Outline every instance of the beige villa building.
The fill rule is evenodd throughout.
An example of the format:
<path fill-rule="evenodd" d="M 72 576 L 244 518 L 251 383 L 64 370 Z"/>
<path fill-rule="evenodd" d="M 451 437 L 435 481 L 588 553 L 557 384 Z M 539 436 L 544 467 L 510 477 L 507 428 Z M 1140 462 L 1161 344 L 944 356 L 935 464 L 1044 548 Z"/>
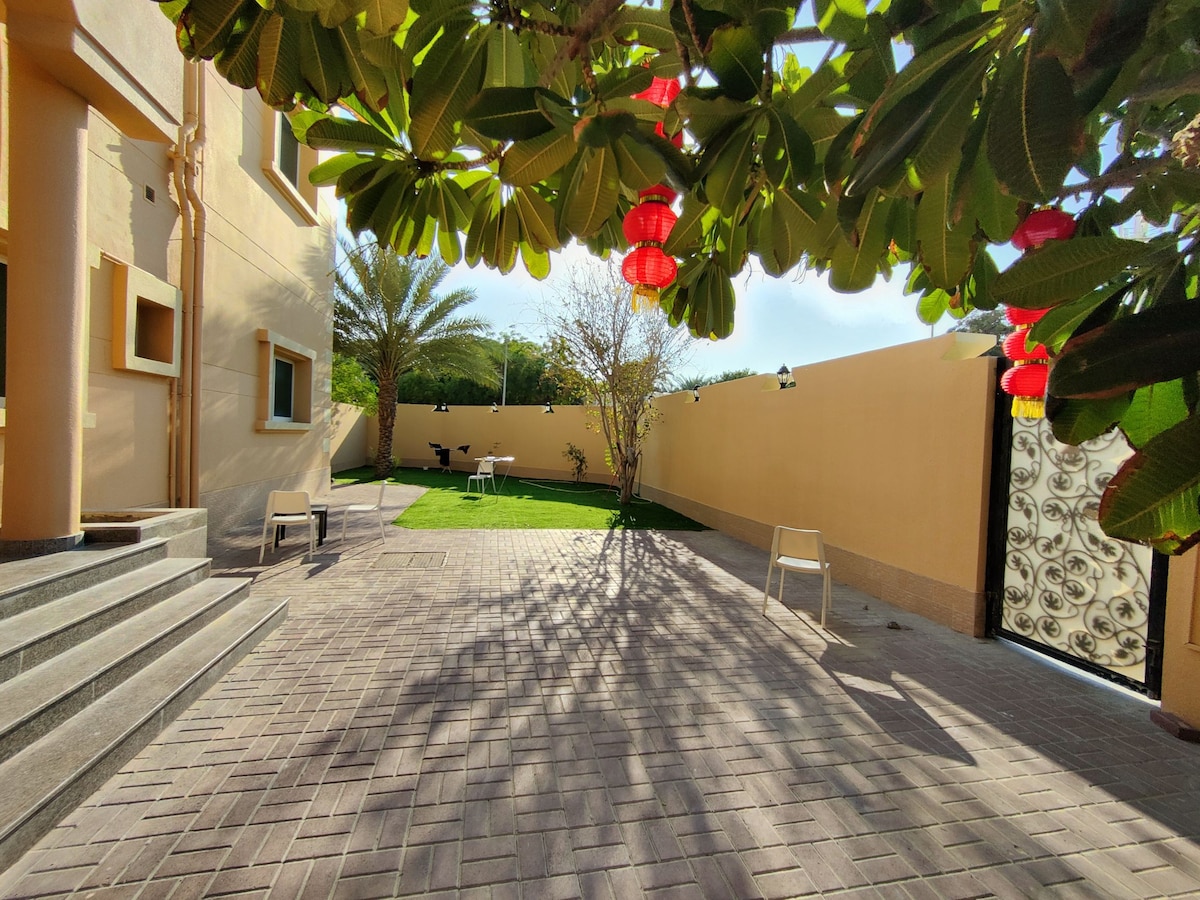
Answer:
<path fill-rule="evenodd" d="M 330 202 L 305 179 L 316 154 L 298 145 L 281 116 L 203 67 L 185 62 L 175 46 L 173 25 L 147 0 L 16 0 L 0 5 L 0 265 L 6 306 L 0 440 L 3 486 L 0 541 L 9 551 L 74 546 L 80 539 L 81 513 L 136 507 L 207 507 L 210 533 L 261 516 L 268 490 L 279 486 L 315 490 L 329 483 L 328 421 L 332 318 L 329 290 L 335 226 Z"/>

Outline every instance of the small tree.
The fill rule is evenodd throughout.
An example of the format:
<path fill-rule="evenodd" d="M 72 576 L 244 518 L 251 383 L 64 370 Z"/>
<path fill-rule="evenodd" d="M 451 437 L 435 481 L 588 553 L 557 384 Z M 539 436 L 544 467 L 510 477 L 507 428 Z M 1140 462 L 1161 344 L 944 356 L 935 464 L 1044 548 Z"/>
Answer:
<path fill-rule="evenodd" d="M 1012 332 L 1015 328 L 1007 321 L 1003 309 L 974 310 L 948 330 L 958 332 L 990 334 L 1002 337 Z"/>
<path fill-rule="evenodd" d="M 568 442 L 567 448 L 562 454 L 571 464 L 575 483 L 581 483 L 586 475 L 587 467 L 586 453 L 572 442 Z"/>
<path fill-rule="evenodd" d="M 340 353 L 334 353 L 331 383 L 331 399 L 335 402 L 346 403 L 361 407 L 367 415 L 376 415 L 378 388 L 361 364 L 355 359 Z"/>
<path fill-rule="evenodd" d="M 671 392 L 689 391 L 695 388 L 731 381 L 760 374 L 752 369 L 744 368 L 735 370 L 730 370 L 714 375 L 698 375 L 694 376 L 682 375 L 675 376 L 670 382 L 667 390 Z"/>
<path fill-rule="evenodd" d="M 610 469 L 617 475 L 622 506 L 631 502 L 644 441 L 654 414 L 648 400 L 666 379 L 670 371 L 684 361 L 690 342 L 687 335 L 671 326 L 662 312 L 635 313 L 631 305 L 631 289 L 614 265 L 592 264 L 577 266 L 557 286 L 553 306 L 544 307 L 542 316 L 550 341 L 552 365 L 565 385 L 577 384 L 594 408 L 599 430 L 607 442 Z"/>

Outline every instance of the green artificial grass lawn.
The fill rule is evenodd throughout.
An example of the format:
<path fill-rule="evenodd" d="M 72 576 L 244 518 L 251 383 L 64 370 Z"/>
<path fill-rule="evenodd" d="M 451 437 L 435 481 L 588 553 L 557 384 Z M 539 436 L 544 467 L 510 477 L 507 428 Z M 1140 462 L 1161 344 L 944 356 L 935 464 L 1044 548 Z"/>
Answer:
<path fill-rule="evenodd" d="M 471 494 L 466 491 L 467 473 L 403 468 L 393 470 L 393 482 L 430 488 L 395 520 L 395 524 L 412 529 L 613 529 L 706 530 L 705 526 L 658 504 L 637 499 L 623 510 L 619 505 L 617 492 L 602 485 L 541 480 L 527 481 L 497 474 L 496 485 L 501 491 L 494 495 L 490 483 L 482 497 L 476 484 Z M 373 470 L 365 467 L 336 474 L 336 483 L 357 483 L 373 481 Z"/>

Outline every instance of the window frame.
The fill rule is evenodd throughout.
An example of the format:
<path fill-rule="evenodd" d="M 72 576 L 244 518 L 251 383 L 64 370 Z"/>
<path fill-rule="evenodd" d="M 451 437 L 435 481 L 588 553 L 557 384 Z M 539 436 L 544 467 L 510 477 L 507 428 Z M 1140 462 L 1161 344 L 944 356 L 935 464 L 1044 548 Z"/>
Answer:
<path fill-rule="evenodd" d="M 317 188 L 308 182 L 308 173 L 318 161 L 316 151 L 297 141 L 297 170 L 295 184 L 282 167 L 282 148 L 283 129 L 291 127 L 284 114 L 263 105 L 263 131 L 261 167 L 268 180 L 290 203 L 308 226 L 320 225 Z"/>
<path fill-rule="evenodd" d="M 182 290 L 136 267 L 102 252 L 102 257 L 113 264 L 113 316 L 112 365 L 115 370 L 136 372 L 170 378 L 179 377 L 181 370 Z M 170 317 L 166 338 L 170 345 L 167 360 L 137 355 L 136 351 L 139 321 L 139 308 L 143 305 Z"/>
<path fill-rule="evenodd" d="M 263 432 L 304 432 L 314 427 L 314 377 L 315 351 L 268 329 L 258 329 L 257 336 L 260 349 L 258 407 L 256 430 Z M 277 384 L 277 360 L 292 365 L 291 418 L 276 417 L 275 408 Z"/>

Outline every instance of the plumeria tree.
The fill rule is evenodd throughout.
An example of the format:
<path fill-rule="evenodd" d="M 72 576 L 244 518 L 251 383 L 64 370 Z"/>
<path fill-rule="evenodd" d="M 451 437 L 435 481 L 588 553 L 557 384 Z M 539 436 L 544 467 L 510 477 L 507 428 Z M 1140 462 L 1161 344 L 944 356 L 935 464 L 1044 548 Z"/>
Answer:
<path fill-rule="evenodd" d="M 662 4 L 595 0 L 172 0 L 162 3 L 187 57 L 212 59 L 221 75 L 292 114 L 295 133 L 312 146 L 339 152 L 313 170 L 314 181 L 337 186 L 354 233 L 369 231 L 397 252 L 510 270 L 519 262 L 539 278 L 549 272 L 552 251 L 577 240 L 599 255 L 627 250 L 621 223 L 642 189 L 663 182 L 680 191 L 677 221 L 663 248 L 679 261 L 678 276 L 658 299 L 669 320 L 699 336 L 721 339 L 734 330 L 734 278 L 752 260 L 775 276 L 802 265 L 824 273 L 838 291 L 860 291 L 880 277 L 902 278 L 926 321 L 999 305 L 1051 310 L 1029 335 L 1056 354 L 1047 410 L 1059 438 L 1076 443 L 1118 425 L 1137 451 L 1105 492 L 1100 522 L 1108 533 L 1178 552 L 1200 539 L 1200 312 L 1196 244 L 1200 213 L 1200 0 L 663 0 Z M 1068 202 L 1078 223 L 1073 236 L 1012 259 L 997 253 L 1034 208 Z M 656 78 L 675 79 L 683 89 L 667 107 L 636 98 Z M 1121 237 L 1121 227 L 1137 219 L 1153 226 L 1148 241 Z"/>

